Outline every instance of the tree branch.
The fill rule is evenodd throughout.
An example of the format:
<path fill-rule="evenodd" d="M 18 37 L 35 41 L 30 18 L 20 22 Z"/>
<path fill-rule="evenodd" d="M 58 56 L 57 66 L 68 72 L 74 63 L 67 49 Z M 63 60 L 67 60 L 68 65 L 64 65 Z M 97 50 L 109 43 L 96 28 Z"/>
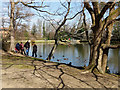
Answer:
<path fill-rule="evenodd" d="M 70 3 L 72 2 L 68 2 L 68 7 L 66 15 L 64 16 L 64 20 L 62 22 L 56 30 L 54 38 L 55 40 L 55 44 L 57 44 L 57 36 L 58 32 L 60 29 L 65 23 L 67 19 L 66 19 L 70 11 Z"/>
<path fill-rule="evenodd" d="M 118 15 L 119 16 L 120 14 L 120 7 L 115 10 L 107 17 L 103 20 L 103 23 L 105 23 L 105 28 L 113 22 L 118 21 L 120 20 L 118 19 L 120 18 L 116 19 Z M 113 18 L 113 16 L 114 16 L 114 17 Z"/>
<path fill-rule="evenodd" d="M 115 19 L 108 22 L 106 26 L 108 26 L 113 23 L 117 21 L 120 21 L 120 18 L 116 19 Z"/>
<path fill-rule="evenodd" d="M 84 2 L 84 5 L 86 9 L 87 9 L 91 16 L 92 20 L 92 23 L 94 26 L 95 22 L 95 15 L 93 10 L 89 4 L 88 2 Z"/>
<path fill-rule="evenodd" d="M 83 12 L 83 10 L 78 12 L 72 17 L 71 18 L 67 18 L 67 20 L 69 20 L 73 19 L 79 14 Z"/>
<path fill-rule="evenodd" d="M 84 18 L 83 16 L 83 21 L 85 29 L 86 36 L 89 44 L 90 46 L 91 43 L 89 39 L 87 27 L 86 20 L 86 16 L 84 10 L 84 6 L 83 8 L 83 14 Z"/>
<path fill-rule="evenodd" d="M 107 48 L 114 49 L 120 48 L 120 45 L 110 45 L 104 44 L 102 45 L 103 49 Z"/>
<path fill-rule="evenodd" d="M 108 46 L 108 48 L 115 49 L 120 48 L 120 45 L 112 45 Z"/>
<path fill-rule="evenodd" d="M 105 13 L 108 9 L 109 8 L 116 3 L 112 2 L 109 2 L 103 7 L 102 12 L 101 10 L 99 17 L 100 15 L 100 20 L 102 18 Z"/>
<path fill-rule="evenodd" d="M 62 0 L 59 0 L 62 6 L 66 9 L 68 8 L 60 1 Z"/>
<path fill-rule="evenodd" d="M 23 2 L 21 2 L 23 5 L 34 9 L 37 11 L 42 12 L 44 12 L 50 15 L 55 15 L 57 14 L 50 13 L 50 12 L 38 9 L 39 8 L 44 8 L 41 6 L 32 6 L 27 4 Z"/>
<path fill-rule="evenodd" d="M 98 2 L 92 2 L 94 11 L 96 18 L 98 16 L 100 12 Z"/>

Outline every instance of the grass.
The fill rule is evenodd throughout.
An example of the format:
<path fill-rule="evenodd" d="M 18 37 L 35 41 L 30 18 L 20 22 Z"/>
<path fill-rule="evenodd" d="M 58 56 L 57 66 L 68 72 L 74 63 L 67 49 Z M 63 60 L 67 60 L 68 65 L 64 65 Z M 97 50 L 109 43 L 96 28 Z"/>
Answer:
<path fill-rule="evenodd" d="M 43 62 L 47 62 L 45 60 L 37 58 L 24 56 L 17 56 L 13 55 L 15 56 L 9 54 L 6 54 L 2 55 L 2 67 L 6 67 L 5 68 L 10 66 L 11 64 L 12 66 L 13 67 L 21 69 L 34 69 L 34 66 L 32 66 L 32 62 L 33 60 L 40 61 L 42 61 L 39 63 Z M 49 60 L 48 62 L 50 62 Z"/>
<path fill-rule="evenodd" d="M 16 68 L 23 69 L 34 69 L 34 67 L 29 65 L 23 65 L 25 64 L 21 65 L 15 65 Z"/>
<path fill-rule="evenodd" d="M 11 65 L 15 65 L 13 66 L 20 69 L 27 68 L 35 68 L 32 66 L 26 64 L 32 63 L 31 62 L 33 59 L 32 58 L 24 57 L 17 56 L 7 55 L 8 54 L 2 56 L 2 67 L 5 67 Z"/>

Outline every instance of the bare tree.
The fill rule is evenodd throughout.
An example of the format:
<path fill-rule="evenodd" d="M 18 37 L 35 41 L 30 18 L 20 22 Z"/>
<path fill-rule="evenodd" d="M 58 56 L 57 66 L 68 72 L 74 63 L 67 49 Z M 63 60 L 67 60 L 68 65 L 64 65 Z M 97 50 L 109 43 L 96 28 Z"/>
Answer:
<path fill-rule="evenodd" d="M 15 34 L 18 27 L 19 26 L 23 25 L 22 24 L 23 19 L 25 21 L 29 21 L 30 19 L 28 18 L 34 15 L 34 14 L 30 12 L 29 13 L 30 9 L 28 12 L 26 12 L 24 7 L 20 4 L 19 0 L 15 1 L 14 0 L 10 0 L 10 5 L 11 7 L 8 6 L 9 9 L 10 7 L 10 14 L 8 9 L 8 15 L 10 18 L 10 38 L 11 42 L 10 47 L 10 51 L 14 51 L 15 45 L 14 46 L 15 42 Z"/>
<path fill-rule="evenodd" d="M 56 28 L 55 36 L 54 37 L 55 43 L 53 47 L 52 48 L 52 49 L 47 58 L 47 60 L 50 60 L 58 45 L 58 34 L 60 33 L 58 33 L 63 25 L 65 24 L 67 20 L 69 20 L 74 19 L 77 15 L 81 13 L 82 11 L 77 12 L 73 17 L 69 18 L 68 17 L 68 16 L 70 12 L 70 7 L 71 1 L 67 1 L 67 7 L 65 7 L 67 11 L 62 22 L 60 23 L 62 24 L 59 24 L 58 28 Z"/>
<path fill-rule="evenodd" d="M 10 0 L 11 7 L 10 20 L 10 28 L 11 38 L 10 51 L 14 51 L 15 45 L 14 46 L 15 41 L 14 34 L 14 14 L 15 8 L 15 4 L 14 0 Z"/>
<path fill-rule="evenodd" d="M 101 10 L 100 11 L 100 6 L 98 2 L 92 2 L 92 4 L 91 6 L 89 2 L 84 2 L 84 5 L 85 7 L 88 11 L 91 16 L 92 21 L 92 25 L 91 28 L 93 32 L 94 36 L 94 38 L 90 41 L 89 42 L 91 51 L 90 49 L 90 58 L 89 67 L 88 65 L 87 70 L 90 70 L 92 73 L 96 68 L 99 72 L 104 73 L 105 71 L 106 65 L 107 63 L 108 51 L 111 46 L 110 43 L 111 38 L 111 34 L 114 22 L 120 20 L 119 18 L 117 18 L 120 14 L 120 9 L 118 6 L 116 9 L 114 8 L 116 4 L 115 2 L 109 2 L 105 3 L 105 4 Z M 106 37 L 107 35 L 105 43 L 103 41 L 103 36 L 105 29 L 106 31 Z M 109 14 L 104 20 L 104 16 L 108 9 L 109 10 Z M 92 5 L 93 7 L 93 8 L 91 7 Z M 85 21 L 84 23 L 86 24 Z"/>

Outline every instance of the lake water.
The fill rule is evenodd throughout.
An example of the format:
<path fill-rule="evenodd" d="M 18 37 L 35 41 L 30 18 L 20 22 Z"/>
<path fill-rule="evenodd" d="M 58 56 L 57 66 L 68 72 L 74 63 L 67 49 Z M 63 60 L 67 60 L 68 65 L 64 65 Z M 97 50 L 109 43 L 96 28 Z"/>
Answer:
<path fill-rule="evenodd" d="M 75 45 L 69 45 L 71 46 L 65 45 L 59 45 L 56 50 L 51 60 L 51 61 L 56 62 L 69 64 L 71 61 L 71 65 L 79 67 L 82 66 L 86 65 L 87 66 L 88 66 L 89 60 L 89 54 L 90 54 L 89 52 L 90 48 L 88 44 L 77 44 Z M 120 60 L 119 57 L 120 59 L 120 49 L 110 49 L 109 52 L 108 62 L 107 63 L 110 69 L 110 73 L 116 73 L 120 72 L 120 70 L 118 68 L 119 64 L 118 66 L 118 60 Z M 54 44 L 41 43 L 37 43 L 38 49 L 37 54 L 37 58 L 46 59 L 53 45 Z M 29 55 L 32 56 L 32 45 L 30 49 Z"/>

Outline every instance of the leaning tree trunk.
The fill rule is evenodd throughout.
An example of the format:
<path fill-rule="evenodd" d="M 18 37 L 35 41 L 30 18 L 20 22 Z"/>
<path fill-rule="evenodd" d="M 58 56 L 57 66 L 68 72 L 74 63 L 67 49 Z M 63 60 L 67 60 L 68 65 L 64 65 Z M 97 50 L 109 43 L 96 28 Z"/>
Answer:
<path fill-rule="evenodd" d="M 10 0 L 11 6 L 11 10 L 10 23 L 10 36 L 11 34 L 10 39 L 10 43 L 11 41 L 10 47 L 10 51 L 14 51 L 15 45 L 14 46 L 15 41 L 14 34 L 14 15 L 15 5 L 14 0 Z"/>
<path fill-rule="evenodd" d="M 52 57 L 58 45 L 57 40 L 56 38 L 55 41 L 55 42 L 52 48 L 52 49 L 49 54 L 47 58 L 45 59 L 47 60 L 51 60 Z"/>

